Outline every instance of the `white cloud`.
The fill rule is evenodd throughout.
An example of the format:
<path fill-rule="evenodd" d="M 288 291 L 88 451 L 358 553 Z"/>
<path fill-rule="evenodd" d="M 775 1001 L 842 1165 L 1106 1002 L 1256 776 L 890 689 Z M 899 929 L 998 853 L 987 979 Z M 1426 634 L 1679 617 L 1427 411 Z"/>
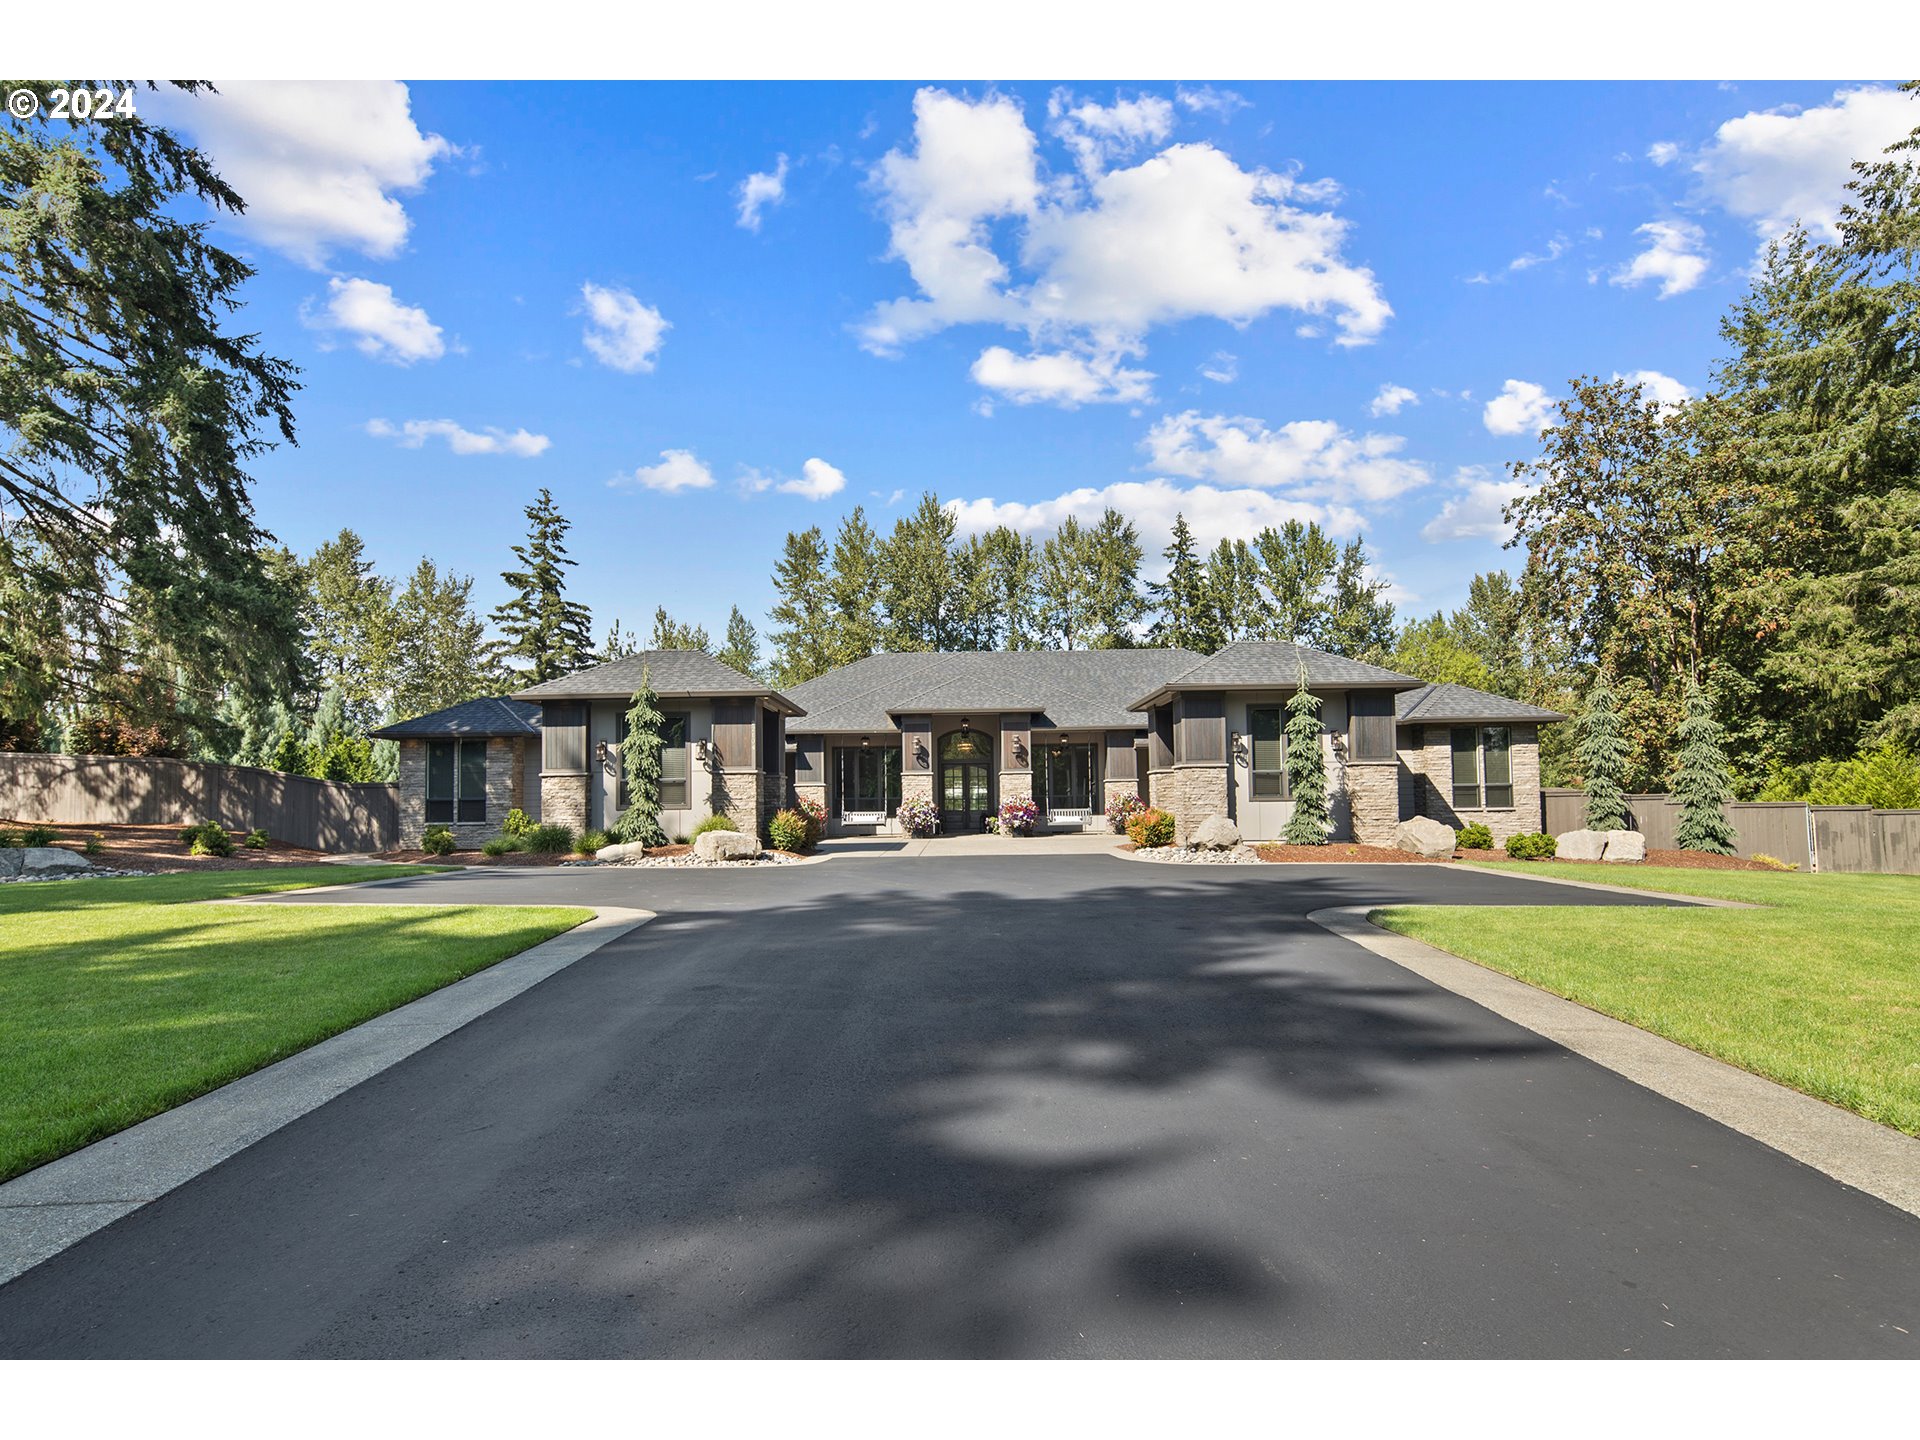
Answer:
<path fill-rule="evenodd" d="M 1703 230 L 1696 224 L 1676 219 L 1651 221 L 1636 228 L 1635 234 L 1647 237 L 1648 245 L 1626 265 L 1615 270 L 1608 278 L 1612 284 L 1632 287 L 1653 279 L 1660 282 L 1659 298 L 1666 299 L 1694 288 L 1704 276 L 1709 263 Z"/>
<path fill-rule="evenodd" d="M 396 195 L 419 190 L 441 158 L 460 153 L 445 137 L 421 131 L 411 115 L 409 89 L 396 81 L 219 82 L 219 93 L 193 96 L 166 89 L 141 99 L 141 106 L 169 126 L 183 130 L 210 156 L 218 173 L 246 202 L 246 212 L 234 222 L 298 262 L 320 269 L 333 249 L 345 247 L 379 259 L 396 255 L 406 243 L 411 222 Z"/>
<path fill-rule="evenodd" d="M 1261 169 L 1247 171 L 1210 144 L 1175 144 L 1131 166 L 1043 184 L 1036 138 L 1016 101 L 1000 94 L 974 101 L 929 87 L 916 94 L 914 149 L 889 151 L 871 175 L 891 232 L 890 258 L 905 261 L 917 293 L 878 305 L 860 330 L 865 347 L 882 355 L 951 325 L 986 323 L 1026 331 L 1032 342 L 1108 358 L 1138 353 L 1150 328 L 1200 316 L 1247 324 L 1278 308 L 1331 319 L 1342 344 L 1365 343 L 1377 334 L 1392 314 L 1371 273 L 1343 259 L 1348 223 L 1325 209 L 1326 187 Z M 1157 120 L 1101 121 L 1136 144 L 1156 144 Z M 1076 134 L 1106 136 L 1076 121 Z M 1106 118 L 1119 107 L 1095 107 Z"/>
<path fill-rule="evenodd" d="M 810 458 L 803 463 L 801 478 L 782 482 L 776 487 L 782 492 L 796 495 L 812 501 L 823 500 L 841 491 L 846 486 L 846 476 L 838 469 L 820 458 Z"/>
<path fill-rule="evenodd" d="M 1691 388 L 1675 378 L 1658 371 L 1642 369 L 1623 375 L 1616 372 L 1612 378 L 1617 381 L 1622 380 L 1641 386 L 1645 398 L 1663 406 L 1676 406 L 1692 397 L 1693 392 Z"/>
<path fill-rule="evenodd" d="M 1055 89 L 1048 102 L 1049 130 L 1065 144 L 1084 173 L 1095 177 L 1114 160 L 1130 156 L 1144 146 L 1158 145 L 1170 135 L 1174 124 L 1173 104 L 1162 97 L 1145 93 L 1130 100 L 1117 98 L 1111 106 L 1103 106 L 1091 100 L 1079 101 L 1066 89 Z"/>
<path fill-rule="evenodd" d="M 1065 351 L 1018 356 L 1005 347 L 993 346 L 982 352 L 969 371 L 975 383 L 1018 405 L 1045 401 L 1071 409 L 1085 403 L 1137 403 L 1151 399 L 1152 372 L 1122 367 L 1116 354 L 1076 354 Z"/>
<path fill-rule="evenodd" d="M 685 490 L 710 488 L 715 482 L 711 469 L 688 449 L 669 449 L 662 452 L 660 463 L 652 466 L 640 466 L 630 475 L 621 475 L 607 483 L 616 488 L 640 487 L 671 494 Z"/>
<path fill-rule="evenodd" d="M 1248 538 L 1265 526 L 1281 526 L 1289 520 L 1312 521 L 1336 535 L 1351 535 L 1362 529 L 1363 519 L 1351 507 L 1316 504 L 1282 497 L 1262 489 L 1218 487 L 1204 484 L 1183 487 L 1164 478 L 1075 489 L 1053 498 L 1032 502 L 1001 502 L 986 498 L 947 501 L 946 506 L 963 532 L 979 533 L 1002 524 L 1026 533 L 1052 532 L 1070 514 L 1084 523 L 1095 523 L 1109 505 L 1131 519 L 1145 536 L 1159 537 L 1170 533 L 1176 514 L 1183 514 L 1201 546 L 1211 549 L 1223 538 Z"/>
<path fill-rule="evenodd" d="M 1205 378 L 1216 383 L 1225 384 L 1234 382 L 1238 378 L 1237 357 L 1229 352 L 1223 350 L 1215 352 L 1211 358 L 1199 367 L 1199 373 Z"/>
<path fill-rule="evenodd" d="M 1724 122 L 1690 165 L 1706 197 L 1728 212 L 1750 222 L 1762 242 L 1779 237 L 1798 219 L 1818 238 L 1832 238 L 1853 160 L 1879 160 L 1886 146 L 1906 136 L 1920 121 L 1920 104 L 1898 90 L 1880 85 L 1838 90 L 1830 103 L 1797 111 L 1754 111 Z"/>
<path fill-rule="evenodd" d="M 1400 436 L 1376 434 L 1355 436 L 1331 421 L 1295 421 L 1271 429 L 1261 421 L 1242 417 L 1204 416 L 1192 411 L 1164 418 L 1150 429 L 1142 444 L 1153 468 L 1173 475 L 1269 490 L 1288 489 L 1300 497 L 1345 503 L 1385 501 L 1427 483 L 1431 475 L 1425 464 L 1398 457 L 1406 441 Z"/>
<path fill-rule="evenodd" d="M 631 292 L 619 287 L 603 287 L 587 281 L 581 288 L 588 321 L 582 340 L 590 353 L 609 367 L 628 373 L 651 372 L 671 322 L 664 319 L 660 311 L 638 300 Z"/>
<path fill-rule="evenodd" d="M 1418 395 L 1412 390 L 1396 384 L 1384 383 L 1369 405 L 1370 414 L 1375 417 L 1397 414 L 1405 405 L 1419 403 Z"/>
<path fill-rule="evenodd" d="M 1510 261 L 1507 268 L 1511 272 L 1523 271 L 1538 265 L 1551 263 L 1567 252 L 1569 245 L 1564 235 L 1556 235 L 1550 239 L 1544 252 L 1525 252 Z"/>
<path fill-rule="evenodd" d="M 785 181 L 789 166 L 788 155 L 780 153 L 773 172 L 756 172 L 749 174 L 737 189 L 738 205 L 738 226 L 756 232 L 760 229 L 762 208 L 776 207 L 784 201 Z"/>
<path fill-rule="evenodd" d="M 1665 167 L 1681 156 L 1681 148 L 1673 142 L 1662 141 L 1653 143 L 1647 151 L 1647 159 L 1657 167 Z"/>
<path fill-rule="evenodd" d="M 1552 413 L 1555 402 L 1539 384 L 1508 378 L 1499 394 L 1484 404 L 1483 423 L 1490 433 L 1500 435 L 1538 434 L 1546 425 Z"/>
<path fill-rule="evenodd" d="M 363 279 L 335 277 L 329 280 L 329 299 L 322 311 L 303 306 L 302 320 L 312 328 L 343 331 L 355 336 L 355 347 L 370 357 L 402 366 L 443 357 L 446 347 L 441 327 L 432 323 L 425 309 L 400 303 L 389 286 Z"/>
<path fill-rule="evenodd" d="M 531 459 L 548 449 L 551 442 L 547 436 L 531 433 L 522 428 L 510 432 L 496 427 L 485 427 L 478 432 L 468 430 L 450 420 L 410 420 L 396 426 L 383 419 L 374 419 L 365 424 L 366 433 L 377 438 L 393 439 L 404 448 L 419 449 L 430 439 L 443 439 L 455 455 L 507 455 Z"/>
<path fill-rule="evenodd" d="M 1210 114 L 1221 120 L 1227 120 L 1239 109 L 1248 107 L 1250 103 L 1237 92 L 1207 85 L 1194 88 L 1176 87 L 1176 100 L 1183 107 L 1197 114 Z"/>
<path fill-rule="evenodd" d="M 1430 543 L 1486 537 L 1504 541 L 1512 536 L 1512 527 L 1503 519 L 1502 508 L 1529 488 L 1526 484 L 1508 477 L 1495 478 L 1482 466 L 1464 466 L 1454 476 L 1454 494 L 1445 501 L 1440 511 L 1423 526 L 1421 536 Z"/>

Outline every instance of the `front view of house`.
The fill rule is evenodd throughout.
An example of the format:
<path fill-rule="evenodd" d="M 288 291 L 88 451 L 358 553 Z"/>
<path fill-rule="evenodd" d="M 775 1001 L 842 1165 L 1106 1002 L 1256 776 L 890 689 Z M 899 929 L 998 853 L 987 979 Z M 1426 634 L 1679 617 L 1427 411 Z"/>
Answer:
<path fill-rule="evenodd" d="M 429 823 L 450 823 L 462 845 L 499 833 L 507 808 L 577 828 L 609 828 L 625 806 L 620 747 L 629 700 L 644 670 L 665 714 L 660 822 L 669 836 L 683 835 L 714 813 L 761 834 L 772 812 L 804 796 L 826 808 L 831 835 L 894 834 L 901 800 L 925 796 L 939 805 L 942 833 L 977 833 L 1007 800 L 1032 799 L 1047 829 L 1099 826 L 1112 800 L 1133 793 L 1173 815 L 1180 840 L 1213 815 L 1231 818 L 1247 840 L 1279 839 L 1293 810 L 1286 769 L 1285 707 L 1303 677 L 1318 700 L 1334 840 L 1389 844 L 1399 821 L 1422 814 L 1456 827 L 1479 820 L 1499 839 L 1540 828 L 1539 726 L 1565 718 L 1555 712 L 1454 684 L 1437 684 L 1283 641 L 1234 643 L 1211 657 L 1180 649 L 876 654 L 779 692 L 697 651 L 644 651 L 532 687 L 508 699 L 474 701 L 375 732 L 401 743 L 401 830 L 411 844 Z"/>

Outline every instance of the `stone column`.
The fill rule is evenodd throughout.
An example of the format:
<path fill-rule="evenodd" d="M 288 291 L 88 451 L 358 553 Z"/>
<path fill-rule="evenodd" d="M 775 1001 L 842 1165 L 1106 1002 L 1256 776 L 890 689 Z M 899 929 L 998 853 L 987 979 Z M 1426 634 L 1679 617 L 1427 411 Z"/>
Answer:
<path fill-rule="evenodd" d="M 399 741 L 399 760 L 397 777 L 399 830 L 396 844 L 400 848 L 418 848 L 426 826 L 425 816 L 426 742 L 411 739 Z"/>
<path fill-rule="evenodd" d="M 1226 765 L 1181 764 L 1153 775 L 1154 805 L 1175 817 L 1175 843 L 1185 844 L 1203 821 L 1216 816 L 1229 818 L 1229 772 Z"/>
<path fill-rule="evenodd" d="M 543 771 L 540 776 L 542 823 L 566 825 L 578 831 L 587 827 L 589 811 L 588 798 L 588 774 L 583 771 Z"/>
<path fill-rule="evenodd" d="M 1394 833 L 1400 819 L 1400 786 L 1397 760 L 1388 762 L 1356 761 L 1349 757 L 1346 768 L 1347 789 L 1350 801 L 1352 836 L 1356 843 L 1390 847 L 1394 842 Z"/>

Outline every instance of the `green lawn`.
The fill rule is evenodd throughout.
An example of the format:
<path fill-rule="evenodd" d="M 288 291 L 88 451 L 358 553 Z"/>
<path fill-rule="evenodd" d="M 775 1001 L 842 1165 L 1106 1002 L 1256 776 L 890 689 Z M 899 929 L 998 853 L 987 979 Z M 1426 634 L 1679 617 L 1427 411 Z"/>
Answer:
<path fill-rule="evenodd" d="M 300 866 L 261 872 L 227 872 L 0 886 L 0 1180 L 14 1176 L 505 958 L 590 918 L 591 911 L 565 908 L 190 905 L 183 902 L 423 873 L 386 866 Z"/>
<path fill-rule="evenodd" d="M 1580 907 L 1579 891 L 1566 891 L 1569 908 L 1401 907 L 1374 912 L 1376 922 L 1891 1126 L 1920 1136 L 1920 876 L 1820 875 L 1623 867 L 1596 877 L 1609 883 L 1755 903 L 1763 910 Z M 1541 866 L 1501 862 L 1474 868 L 1540 872 Z"/>

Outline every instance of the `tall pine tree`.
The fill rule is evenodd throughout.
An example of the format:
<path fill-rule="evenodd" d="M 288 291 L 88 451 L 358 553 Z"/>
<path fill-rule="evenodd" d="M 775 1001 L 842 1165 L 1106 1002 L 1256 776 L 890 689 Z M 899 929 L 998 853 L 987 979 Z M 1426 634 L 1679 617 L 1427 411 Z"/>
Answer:
<path fill-rule="evenodd" d="M 1627 828 L 1629 819 L 1622 784 L 1628 751 L 1612 689 L 1605 672 L 1597 673 L 1580 720 L 1581 735 L 1576 755 L 1585 779 L 1587 828 L 1601 831 Z"/>
<path fill-rule="evenodd" d="M 826 548 L 821 530 L 816 526 L 787 534 L 783 556 L 776 567 L 772 582 L 780 598 L 768 616 L 777 628 L 769 635 L 773 648 L 773 684 L 784 689 L 812 679 L 836 665 L 834 612 L 829 587 Z"/>
<path fill-rule="evenodd" d="M 1675 833 L 1679 849 L 1723 855 L 1734 854 L 1738 838 L 1722 807 L 1734 798 L 1721 729 L 1714 716 L 1711 699 L 1695 677 L 1689 677 L 1686 689 L 1686 716 L 1678 732 L 1678 757 L 1670 794 L 1682 807 Z"/>
<path fill-rule="evenodd" d="M 761 661 L 757 631 L 737 607 L 731 608 L 726 634 L 726 643 L 716 658 L 751 678 L 761 679 Z"/>
<path fill-rule="evenodd" d="M 524 510 L 530 527 L 526 543 L 512 547 L 520 567 L 501 574 L 515 595 L 490 615 L 504 637 L 496 653 L 513 666 L 517 683 L 538 684 L 591 664 L 593 651 L 588 607 L 565 597 L 566 573 L 575 563 L 566 554 L 564 539 L 571 526 L 559 510 L 548 489 L 541 489 L 535 502 Z"/>
<path fill-rule="evenodd" d="M 1154 645 L 1183 648 L 1209 655 L 1220 647 L 1213 608 L 1209 603 L 1206 571 L 1191 530 L 1182 514 L 1177 514 L 1169 545 L 1162 556 L 1169 563 L 1166 578 L 1148 586 L 1156 614 L 1148 636 Z"/>

